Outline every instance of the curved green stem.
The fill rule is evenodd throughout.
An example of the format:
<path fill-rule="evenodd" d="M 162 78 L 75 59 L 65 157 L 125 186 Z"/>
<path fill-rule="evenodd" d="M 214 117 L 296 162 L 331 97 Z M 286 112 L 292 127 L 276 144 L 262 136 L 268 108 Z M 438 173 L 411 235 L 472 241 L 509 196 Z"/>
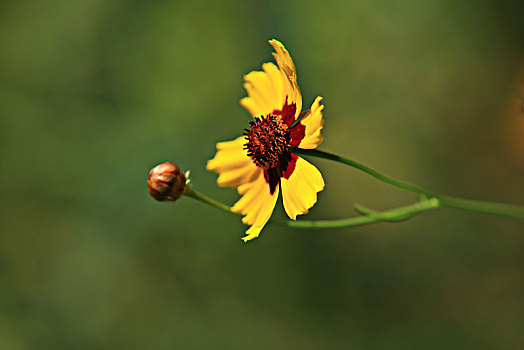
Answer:
<path fill-rule="evenodd" d="M 482 213 L 502 216 L 519 219 L 524 219 L 524 207 L 516 205 L 501 203 L 463 199 L 449 196 L 440 195 L 436 197 L 440 200 L 441 205 L 444 206 L 456 209 L 464 210 Z"/>
<path fill-rule="evenodd" d="M 396 187 L 404 189 L 424 196 L 438 199 L 441 206 L 464 210 L 509 217 L 519 219 L 524 219 L 524 207 L 515 205 L 482 201 L 463 199 L 450 196 L 441 195 L 412 184 L 389 177 L 363 164 L 353 160 L 330 153 L 318 150 L 295 149 L 292 151 L 297 154 L 322 158 L 345 164 L 362 171 L 376 178 L 381 181 Z"/>
<path fill-rule="evenodd" d="M 228 206 L 211 198 L 204 195 L 198 192 L 187 186 L 185 188 L 184 195 L 185 195 L 192 198 L 209 205 L 232 214 L 239 215 L 239 214 L 231 210 L 231 207 Z"/>
<path fill-rule="evenodd" d="M 296 221 L 270 221 L 270 223 L 274 223 L 290 227 L 301 228 L 336 228 L 360 226 L 377 222 L 394 222 L 406 220 L 421 212 L 439 207 L 439 201 L 434 198 L 422 200 L 416 203 L 381 212 L 377 211 L 358 205 L 355 206 L 355 210 L 362 214 L 361 216 L 343 219 L 326 220 L 308 221 L 304 220 Z M 232 211 L 230 207 L 224 204 L 202 194 L 186 186 L 184 195 L 192 198 L 216 208 L 239 216 L 239 214 Z"/>
<path fill-rule="evenodd" d="M 377 220 L 384 221 L 397 222 L 406 220 L 419 213 L 431 209 L 438 208 L 440 204 L 438 199 L 434 198 L 425 199 L 413 204 L 403 207 L 383 212 L 377 211 L 363 206 L 358 204 L 354 205 L 354 209 L 361 214 L 368 216 Z"/>
<path fill-rule="evenodd" d="M 327 152 L 316 150 L 293 149 L 293 152 L 302 155 L 318 157 L 343 163 L 366 173 L 387 184 L 419 194 L 422 198 L 419 202 L 385 211 L 376 211 L 357 204 L 354 209 L 363 216 L 342 219 L 309 221 L 304 220 L 294 221 L 277 221 L 276 223 L 290 227 L 301 228 L 331 228 L 354 227 L 379 222 L 395 222 L 406 220 L 419 213 L 437 208 L 441 206 L 470 211 L 503 216 L 520 219 L 524 219 L 524 207 L 515 205 L 463 199 L 450 196 L 441 195 L 410 183 L 398 180 L 383 174 L 359 162 Z M 241 215 L 232 211 L 230 207 L 190 188 L 186 187 L 184 194 L 190 197 L 219 209 L 237 215 Z"/>
<path fill-rule="evenodd" d="M 366 208 L 359 205 L 355 207 L 355 209 L 365 215 L 351 218 L 331 220 L 308 221 L 304 220 L 294 221 L 276 222 L 290 227 L 315 229 L 353 227 L 379 222 L 394 222 L 406 220 L 419 213 L 433 209 L 438 208 L 440 202 L 436 199 L 432 198 L 412 204 L 381 212 Z"/>
<path fill-rule="evenodd" d="M 291 151 L 297 154 L 313 156 L 331 160 L 348 165 L 352 167 L 360 170 L 380 180 L 381 181 L 397 187 L 430 197 L 435 195 L 435 194 L 416 185 L 401 181 L 385 175 L 359 162 L 343 157 L 330 153 L 314 149 L 300 149 L 296 148 Z"/>

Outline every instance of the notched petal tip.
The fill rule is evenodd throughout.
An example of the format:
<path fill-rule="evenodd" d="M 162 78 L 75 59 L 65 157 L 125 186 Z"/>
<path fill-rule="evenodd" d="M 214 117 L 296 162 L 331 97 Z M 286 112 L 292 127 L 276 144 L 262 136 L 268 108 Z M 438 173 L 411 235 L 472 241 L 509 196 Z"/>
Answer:
<path fill-rule="evenodd" d="M 298 147 L 305 149 L 313 149 L 319 146 L 324 140 L 321 134 L 322 129 L 324 124 L 323 113 L 324 105 L 320 104 L 322 97 L 318 96 L 314 101 L 310 109 L 301 121 L 301 124 L 305 125 L 306 128 L 305 135 Z"/>
<path fill-rule="evenodd" d="M 246 236 L 242 237 L 241 239 L 245 242 L 247 242 L 259 237 L 260 233 L 264 226 L 251 226 L 246 232 Z"/>
<path fill-rule="evenodd" d="M 278 46 L 283 47 L 285 46 L 277 39 L 275 38 L 272 39 L 268 40 L 268 44 L 269 43 L 274 47 Z"/>
<path fill-rule="evenodd" d="M 205 165 L 206 170 L 211 171 L 214 169 L 213 164 L 213 159 L 208 160 L 206 163 L 206 167 Z"/>
<path fill-rule="evenodd" d="M 269 40 L 269 42 L 276 52 L 273 55 L 278 64 L 282 68 L 286 68 L 286 74 L 289 73 L 291 74 L 288 76 L 296 77 L 296 72 L 295 67 L 292 59 L 288 51 L 282 43 L 275 39 Z"/>
<path fill-rule="evenodd" d="M 285 47 L 279 40 L 275 39 L 272 39 L 268 41 L 270 45 L 274 48 L 277 54 L 281 54 L 283 53 L 288 55 L 289 57 L 289 53 Z"/>
<path fill-rule="evenodd" d="M 251 240 L 258 237 L 263 228 L 270 218 L 277 201 L 279 192 L 278 186 L 273 194 L 270 193 L 268 184 L 265 179 L 264 175 L 261 172 L 258 177 L 253 181 L 238 187 L 238 193 L 243 196 L 232 206 L 232 211 L 244 215 L 242 222 L 247 225 L 251 226 L 246 231 L 247 236 L 243 238 L 244 241 Z"/>

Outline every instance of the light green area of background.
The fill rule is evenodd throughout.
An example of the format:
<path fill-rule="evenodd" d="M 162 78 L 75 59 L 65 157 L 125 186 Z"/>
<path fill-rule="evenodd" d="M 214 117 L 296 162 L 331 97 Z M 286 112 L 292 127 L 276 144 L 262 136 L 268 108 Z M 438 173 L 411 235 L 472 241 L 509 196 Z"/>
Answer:
<path fill-rule="evenodd" d="M 266 1 L 13 1 L 0 2 L 0 349 L 520 349 L 524 347 L 524 223 L 485 215 L 444 210 L 424 214 L 408 222 L 329 231 L 288 230 L 268 225 L 260 238 L 246 245 L 239 240 L 245 230 L 239 219 L 185 198 L 173 204 L 156 203 L 148 196 L 145 181 L 150 167 L 171 159 L 184 169 L 191 169 L 195 188 L 230 204 L 238 198 L 234 190 L 215 187 L 215 175 L 204 170 L 205 161 L 214 155 L 215 142 L 234 138 L 241 133 L 250 117 L 237 102 L 244 94 L 241 76 L 271 60 L 269 39 L 276 37 L 286 45 L 295 60 L 306 107 L 318 94 L 325 97 L 324 149 L 355 158 L 394 176 L 446 194 L 524 204 L 524 115 L 510 89 L 523 89 L 523 10 L 519 1 Z M 378 209 L 410 203 L 412 195 L 383 185 L 350 168 L 320 160 L 312 160 L 323 172 L 327 185 L 308 219 L 352 216 L 354 202 Z M 283 217 L 280 203 L 273 216 Z"/>

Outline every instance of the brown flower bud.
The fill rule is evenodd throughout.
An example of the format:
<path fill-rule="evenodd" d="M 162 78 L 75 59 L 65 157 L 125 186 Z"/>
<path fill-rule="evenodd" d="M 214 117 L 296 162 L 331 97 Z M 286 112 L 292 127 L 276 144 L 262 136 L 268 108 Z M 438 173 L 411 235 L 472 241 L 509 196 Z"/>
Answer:
<path fill-rule="evenodd" d="M 184 192 L 186 182 L 186 178 L 184 174 L 176 164 L 172 162 L 166 162 L 156 166 L 150 171 L 148 179 L 148 191 L 153 198 L 159 201 L 176 201 Z"/>

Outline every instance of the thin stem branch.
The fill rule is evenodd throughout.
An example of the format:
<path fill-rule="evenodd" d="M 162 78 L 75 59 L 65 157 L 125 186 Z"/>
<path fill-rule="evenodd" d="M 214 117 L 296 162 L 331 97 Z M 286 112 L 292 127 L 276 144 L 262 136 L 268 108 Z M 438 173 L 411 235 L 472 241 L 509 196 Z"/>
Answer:
<path fill-rule="evenodd" d="M 377 220 L 384 221 L 397 222 L 406 220 L 419 213 L 431 209 L 438 208 L 440 204 L 439 200 L 435 198 L 431 198 L 429 199 L 425 199 L 413 204 L 403 207 L 382 212 L 371 209 L 358 204 L 354 205 L 354 209 L 361 214 L 368 216 Z"/>
<path fill-rule="evenodd" d="M 239 215 L 239 214 L 231 210 L 231 207 L 228 206 L 222 203 L 204 195 L 198 192 L 187 186 L 185 188 L 184 196 L 185 195 L 192 198 L 209 205 L 232 214 Z"/>
<path fill-rule="evenodd" d="M 331 220 L 308 221 L 304 220 L 294 221 L 277 222 L 277 223 L 291 227 L 298 228 L 321 229 L 326 228 L 337 228 L 361 226 L 378 222 L 395 222 L 403 220 L 406 220 L 419 213 L 433 209 L 438 208 L 440 202 L 436 199 L 432 198 L 412 204 L 381 212 L 358 206 L 358 211 L 362 211 L 364 215 L 351 218 Z"/>
<path fill-rule="evenodd" d="M 381 173 L 362 163 L 330 153 L 318 150 L 293 149 L 294 153 L 322 158 L 345 164 L 364 172 L 387 184 L 419 194 L 422 198 L 419 202 L 385 211 L 377 211 L 357 204 L 354 209 L 363 216 L 341 219 L 308 221 L 304 220 L 294 221 L 270 221 L 278 224 L 296 228 L 307 228 L 311 229 L 353 227 L 380 222 L 396 222 L 409 219 L 414 215 L 443 206 L 463 210 L 503 216 L 520 219 L 524 219 L 524 207 L 515 205 L 472 200 L 453 197 L 438 194 L 413 184 L 395 179 Z M 232 211 L 230 207 L 198 192 L 187 186 L 184 194 L 187 196 L 224 211 L 237 215 L 239 214 Z"/>
<path fill-rule="evenodd" d="M 524 219 L 524 207 L 510 204 L 481 201 L 465 199 L 448 196 L 439 195 L 437 198 L 440 200 L 441 205 L 446 207 L 463 210 L 495 215 L 519 219 Z"/>
<path fill-rule="evenodd" d="M 524 219 L 524 207 L 515 205 L 465 199 L 449 196 L 441 195 L 412 184 L 389 177 L 359 162 L 330 153 L 318 150 L 295 149 L 292 151 L 297 154 L 322 158 L 345 164 L 364 172 L 376 178 L 381 181 L 396 187 L 400 188 L 422 195 L 433 198 L 437 198 L 442 206 L 458 209 L 495 215 L 504 216 L 519 219 Z"/>
<path fill-rule="evenodd" d="M 295 148 L 291 151 L 297 154 L 313 156 L 331 160 L 348 165 L 364 172 L 376 178 L 381 181 L 397 187 L 430 197 L 435 195 L 435 194 L 416 185 L 401 181 L 385 175 L 359 162 L 330 153 L 314 149 L 301 149 Z"/>
<path fill-rule="evenodd" d="M 358 205 L 355 206 L 355 210 L 364 215 L 345 219 L 306 221 L 293 221 L 289 220 L 285 221 L 271 221 L 269 222 L 296 228 L 334 228 L 351 227 L 380 222 L 394 222 L 406 220 L 421 212 L 439 207 L 439 201 L 434 198 L 430 199 L 425 199 L 416 203 L 381 212 L 377 211 Z M 186 186 L 184 195 L 192 198 L 218 209 L 237 215 L 240 215 L 232 211 L 230 207 L 224 204 L 202 194 Z"/>

